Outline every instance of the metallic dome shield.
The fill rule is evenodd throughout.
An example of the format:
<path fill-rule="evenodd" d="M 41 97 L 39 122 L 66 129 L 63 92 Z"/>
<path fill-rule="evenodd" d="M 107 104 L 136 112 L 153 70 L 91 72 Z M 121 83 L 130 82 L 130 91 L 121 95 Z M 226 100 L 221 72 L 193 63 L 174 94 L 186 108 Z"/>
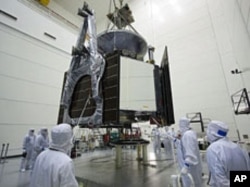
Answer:
<path fill-rule="evenodd" d="M 106 55 L 107 54 L 112 53 L 115 51 L 121 51 L 123 56 L 125 56 L 140 60 L 142 60 L 145 55 L 147 51 L 147 44 L 145 40 L 141 36 L 134 32 L 132 32 L 128 30 L 109 30 L 101 33 L 97 36 L 98 50 L 102 55 Z"/>

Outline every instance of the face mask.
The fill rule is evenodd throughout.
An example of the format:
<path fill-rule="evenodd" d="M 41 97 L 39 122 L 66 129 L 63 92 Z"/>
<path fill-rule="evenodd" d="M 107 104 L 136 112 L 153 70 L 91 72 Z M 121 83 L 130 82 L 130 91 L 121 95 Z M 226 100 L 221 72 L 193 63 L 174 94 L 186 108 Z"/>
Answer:
<path fill-rule="evenodd" d="M 207 141 L 210 143 L 215 142 L 218 138 L 219 140 L 219 138 L 213 135 L 211 131 L 211 130 L 208 129 L 207 132 Z"/>
<path fill-rule="evenodd" d="M 207 134 L 207 140 L 210 144 L 211 143 L 213 142 L 213 138 L 211 134 L 209 134 L 211 133 Z"/>

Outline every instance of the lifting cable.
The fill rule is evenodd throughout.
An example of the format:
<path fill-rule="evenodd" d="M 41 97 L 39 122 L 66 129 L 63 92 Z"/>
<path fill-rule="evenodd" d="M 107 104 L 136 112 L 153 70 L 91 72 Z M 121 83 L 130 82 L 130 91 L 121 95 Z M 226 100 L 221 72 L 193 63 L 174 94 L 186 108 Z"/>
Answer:
<path fill-rule="evenodd" d="M 76 126 L 74 127 L 78 127 L 77 128 L 73 136 L 73 140 L 75 141 L 76 133 L 78 132 L 80 131 L 78 131 L 80 127 L 79 128 L 80 119 L 83 115 L 85 111 L 87 106 L 89 103 L 91 97 L 90 94 L 89 94 L 87 99 L 82 110 L 77 122 Z"/>

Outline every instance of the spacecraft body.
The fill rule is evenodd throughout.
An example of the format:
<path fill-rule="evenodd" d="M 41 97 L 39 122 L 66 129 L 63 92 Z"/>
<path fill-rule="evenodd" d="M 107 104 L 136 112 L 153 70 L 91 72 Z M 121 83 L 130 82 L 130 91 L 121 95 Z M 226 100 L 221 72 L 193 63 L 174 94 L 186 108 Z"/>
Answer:
<path fill-rule="evenodd" d="M 115 9 L 114 13 L 109 13 L 107 16 L 113 25 L 113 27 L 97 35 L 95 22 L 94 11 L 90 9 L 85 2 L 83 8 L 78 10 L 78 14 L 84 18 L 82 28 L 76 46 L 72 51 L 72 61 L 69 69 L 65 74 L 58 119 L 58 123 L 66 122 L 74 126 L 78 125 L 81 127 L 122 127 L 141 120 L 148 120 L 152 117 L 159 123 L 170 124 L 174 123 L 171 93 L 171 89 L 166 89 L 170 84 L 169 74 L 165 74 L 168 70 L 168 61 L 166 49 L 162 63 L 162 68 L 153 64 L 152 47 L 148 47 L 147 43 L 143 37 L 130 25 L 134 20 L 131 12 L 127 4 Z M 149 51 L 149 63 L 144 62 L 144 56 Z M 126 26 L 130 26 L 132 30 L 125 30 Z"/>

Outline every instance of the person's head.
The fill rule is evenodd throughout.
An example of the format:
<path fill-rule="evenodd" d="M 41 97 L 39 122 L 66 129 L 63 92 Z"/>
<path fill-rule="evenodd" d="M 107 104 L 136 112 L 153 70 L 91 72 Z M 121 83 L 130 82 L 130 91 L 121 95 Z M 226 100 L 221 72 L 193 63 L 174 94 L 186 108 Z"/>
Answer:
<path fill-rule="evenodd" d="M 48 129 L 46 127 L 43 127 L 42 129 L 41 127 L 40 134 L 45 137 L 48 136 Z"/>
<path fill-rule="evenodd" d="M 212 121 L 208 124 L 207 131 L 207 140 L 211 143 L 215 142 L 216 141 L 219 139 L 226 137 L 228 130 L 229 130 L 227 125 L 224 123 L 220 121 Z"/>
<path fill-rule="evenodd" d="M 180 117 L 179 124 L 179 128 L 182 134 L 185 132 L 190 129 L 190 120 L 188 118 L 184 117 L 182 117 L 181 119 Z"/>
<path fill-rule="evenodd" d="M 73 143 L 72 141 L 73 137 L 73 133 L 72 129 L 70 125 L 65 123 L 64 123 L 57 125 L 52 128 L 51 133 L 51 139 L 50 148 L 52 148 L 63 152 L 67 154 L 71 149 L 73 147 Z"/>
<path fill-rule="evenodd" d="M 165 131 L 168 132 L 169 128 L 168 126 L 165 126 Z"/>
<path fill-rule="evenodd" d="M 29 136 L 34 136 L 35 131 L 36 130 L 32 128 L 28 130 L 30 131 L 28 132 Z"/>

